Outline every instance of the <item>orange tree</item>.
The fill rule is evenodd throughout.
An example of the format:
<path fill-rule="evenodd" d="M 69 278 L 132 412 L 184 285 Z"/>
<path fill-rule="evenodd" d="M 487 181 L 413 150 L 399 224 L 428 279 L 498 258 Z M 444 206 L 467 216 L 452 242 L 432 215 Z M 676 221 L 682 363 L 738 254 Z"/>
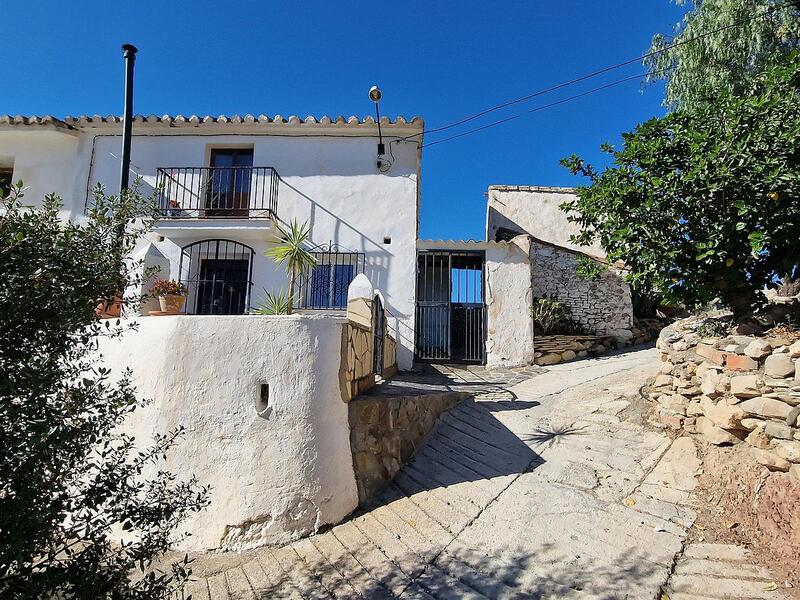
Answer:
<path fill-rule="evenodd" d="M 602 147 L 612 158 L 612 165 L 599 172 L 576 156 L 561 161 L 571 172 L 588 177 L 590 184 L 577 188 L 577 198 L 562 205 L 582 231 L 574 240 L 587 244 L 598 239 L 611 261 L 624 260 L 629 270 L 629 281 L 636 290 L 655 289 L 670 299 L 692 308 L 718 298 L 739 317 L 750 313 L 765 301 L 761 289 L 777 282 L 797 279 L 800 266 L 800 56 L 794 52 L 784 64 L 767 69 L 756 79 L 753 93 L 741 98 L 726 93 L 710 102 L 647 121 L 623 136 L 623 147 L 619 150 L 607 144 Z"/>

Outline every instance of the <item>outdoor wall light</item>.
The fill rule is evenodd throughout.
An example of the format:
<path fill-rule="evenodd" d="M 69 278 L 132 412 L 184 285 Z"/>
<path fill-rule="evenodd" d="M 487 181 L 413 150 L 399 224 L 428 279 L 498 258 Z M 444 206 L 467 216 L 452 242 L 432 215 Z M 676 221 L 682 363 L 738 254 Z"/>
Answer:
<path fill-rule="evenodd" d="M 383 144 L 382 137 L 380 115 L 379 106 L 379 102 L 382 96 L 382 92 L 378 86 L 374 85 L 369 89 L 369 97 L 375 104 L 377 122 L 379 137 L 378 150 L 377 154 L 378 154 L 376 163 L 379 170 L 381 170 L 384 164 L 385 145 Z"/>

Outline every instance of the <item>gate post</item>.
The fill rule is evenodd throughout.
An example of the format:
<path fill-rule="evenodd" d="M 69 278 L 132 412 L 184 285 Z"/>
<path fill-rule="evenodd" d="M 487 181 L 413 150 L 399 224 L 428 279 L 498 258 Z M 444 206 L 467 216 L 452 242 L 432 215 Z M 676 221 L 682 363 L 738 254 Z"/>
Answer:
<path fill-rule="evenodd" d="M 486 282 L 487 344 L 487 367 L 517 367 L 531 365 L 534 359 L 534 347 L 533 322 L 531 314 L 532 292 L 532 269 L 530 257 L 530 238 L 526 235 L 521 235 L 508 242 L 499 242 L 491 244 L 486 250 Z"/>

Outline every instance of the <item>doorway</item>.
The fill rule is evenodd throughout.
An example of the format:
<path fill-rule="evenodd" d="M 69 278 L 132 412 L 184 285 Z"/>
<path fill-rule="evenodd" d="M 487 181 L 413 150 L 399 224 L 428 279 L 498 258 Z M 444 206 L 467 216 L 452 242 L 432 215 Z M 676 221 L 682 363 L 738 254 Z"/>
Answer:
<path fill-rule="evenodd" d="M 206 184 L 205 215 L 217 217 L 246 217 L 249 213 L 251 184 L 253 167 L 253 149 L 212 149 L 210 159 L 211 166 L 209 176 Z"/>
<path fill-rule="evenodd" d="M 484 286 L 485 253 L 481 252 L 431 251 L 418 252 L 417 265 L 417 292 L 415 353 L 418 360 L 485 364 L 485 319 Z"/>

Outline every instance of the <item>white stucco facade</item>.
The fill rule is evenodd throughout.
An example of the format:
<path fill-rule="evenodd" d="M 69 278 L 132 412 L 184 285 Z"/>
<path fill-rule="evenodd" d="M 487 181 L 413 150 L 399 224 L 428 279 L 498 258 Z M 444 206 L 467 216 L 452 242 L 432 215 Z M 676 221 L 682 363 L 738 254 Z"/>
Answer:
<path fill-rule="evenodd" d="M 193 533 L 181 546 L 190 550 L 221 549 L 235 550 L 286 542 L 314 531 L 325 524 L 337 523 L 359 504 L 350 449 L 347 403 L 342 402 L 339 385 L 343 319 L 310 315 L 285 316 L 169 316 L 140 318 L 138 331 L 126 332 L 121 338 L 102 340 L 100 350 L 107 364 L 117 371 L 120 366 L 131 367 L 138 394 L 153 402 L 135 411 L 124 426 L 143 447 L 153 435 L 183 426 L 187 431 L 162 466 L 184 478 L 195 474 L 201 483 L 212 486 L 210 507 L 189 517 L 181 529 Z M 262 386 L 269 386 L 266 398 Z"/>
<path fill-rule="evenodd" d="M 508 368 L 524 366 L 534 363 L 534 334 L 531 307 L 533 297 L 531 280 L 530 243 L 527 236 L 520 236 L 512 241 L 487 244 L 485 274 L 487 328 L 486 333 L 486 363 L 488 368 Z"/>
<path fill-rule="evenodd" d="M 141 117 L 134 120 L 130 175 L 142 177 L 144 194 L 152 193 L 159 167 L 207 167 L 212 149 L 246 148 L 252 150 L 254 167 L 273 167 L 278 174 L 277 221 L 308 223 L 311 229 L 311 246 L 333 245 L 345 251 L 363 254 L 364 273 L 385 298 L 389 324 L 398 342 L 398 366 L 410 370 L 413 356 L 416 250 L 423 120 L 381 120 L 390 168 L 377 168 L 377 124 L 370 118 L 242 118 L 196 119 Z M 36 204 L 48 193 L 55 192 L 64 199 L 64 218 L 81 218 L 92 188 L 99 182 L 112 194 L 118 189 L 122 127 L 116 118 L 83 118 L 49 121 L 0 117 L 0 168 L 12 166 L 14 180 L 23 179 L 27 187 L 25 202 Z M 158 265 L 170 265 L 159 277 L 179 279 L 182 248 L 193 242 L 223 238 L 245 244 L 253 250 L 249 306 L 256 307 L 265 290 L 274 291 L 288 287 L 285 271 L 263 255 L 276 234 L 270 219 L 160 219 L 137 253 Z"/>
<path fill-rule="evenodd" d="M 588 246 L 580 246 L 571 241 L 570 237 L 579 233 L 580 229 L 577 225 L 568 221 L 566 213 L 559 208 L 563 202 L 576 199 L 573 188 L 532 186 L 494 185 L 489 187 L 487 195 L 487 208 L 486 237 L 487 241 L 495 241 L 499 228 L 510 230 L 518 234 L 527 234 L 542 241 L 603 258 L 605 253 L 598 243 Z"/>

